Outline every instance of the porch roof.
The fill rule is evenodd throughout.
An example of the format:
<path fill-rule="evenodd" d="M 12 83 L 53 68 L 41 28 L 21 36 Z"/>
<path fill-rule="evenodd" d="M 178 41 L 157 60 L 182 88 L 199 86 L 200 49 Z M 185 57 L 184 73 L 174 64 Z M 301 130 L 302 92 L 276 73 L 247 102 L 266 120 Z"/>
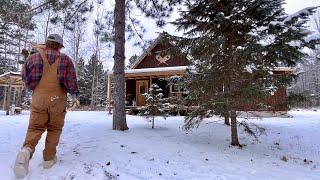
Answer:
<path fill-rule="evenodd" d="M 125 77 L 130 77 L 149 76 L 162 76 L 181 75 L 186 73 L 187 67 L 188 66 L 178 66 L 174 67 L 167 67 L 151 68 L 137 69 L 133 69 L 125 70 Z M 113 75 L 113 71 L 109 71 L 107 75 L 111 76 Z"/>
<path fill-rule="evenodd" d="M 176 66 L 174 67 L 167 67 L 151 68 L 135 69 L 131 69 L 125 70 L 125 77 L 128 78 L 134 77 L 149 76 L 164 76 L 181 75 L 185 74 L 188 68 L 188 66 Z M 277 67 L 272 69 L 273 73 L 278 72 L 292 73 L 297 69 L 290 67 Z M 112 76 L 113 75 L 113 71 L 109 71 L 108 74 L 108 76 Z"/>
<path fill-rule="evenodd" d="M 20 87 L 24 87 L 24 82 L 22 80 L 21 73 L 19 72 L 13 72 L 11 71 L 0 75 L 0 86 L 5 86 Z"/>
<path fill-rule="evenodd" d="M 292 72 L 296 71 L 296 68 L 292 67 L 276 67 L 272 69 L 274 70 L 272 71 L 279 71 L 288 72 Z"/>

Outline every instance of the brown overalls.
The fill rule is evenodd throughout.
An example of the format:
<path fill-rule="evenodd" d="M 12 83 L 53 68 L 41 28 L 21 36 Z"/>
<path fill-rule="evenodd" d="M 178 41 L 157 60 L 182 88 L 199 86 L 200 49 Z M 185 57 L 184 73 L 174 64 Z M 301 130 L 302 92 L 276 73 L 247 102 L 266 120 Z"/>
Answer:
<path fill-rule="evenodd" d="M 32 101 L 30 109 L 30 116 L 28 129 L 23 147 L 30 147 L 34 151 L 37 144 L 40 139 L 42 134 L 47 130 L 47 135 L 45 143 L 45 148 L 43 152 L 43 157 L 45 161 L 53 160 L 56 154 L 56 146 L 58 145 L 60 136 L 64 125 L 64 121 L 66 113 L 67 96 L 65 90 L 61 87 L 57 77 L 57 69 L 60 62 L 60 58 L 59 56 L 51 66 L 49 63 L 46 55 L 43 50 L 39 50 L 41 57 L 43 61 L 43 73 L 40 81 L 36 88 L 33 92 Z"/>

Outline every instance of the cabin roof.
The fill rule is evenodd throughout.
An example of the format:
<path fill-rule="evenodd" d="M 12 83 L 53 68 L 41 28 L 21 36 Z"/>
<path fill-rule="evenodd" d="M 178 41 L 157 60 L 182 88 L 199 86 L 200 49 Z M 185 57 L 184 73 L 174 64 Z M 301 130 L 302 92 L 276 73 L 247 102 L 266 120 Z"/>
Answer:
<path fill-rule="evenodd" d="M 296 71 L 296 68 L 292 67 L 277 67 L 273 68 L 273 71 L 279 71 L 292 72 Z"/>
<path fill-rule="evenodd" d="M 125 70 L 125 77 L 130 77 L 145 76 L 149 76 L 166 75 L 171 75 L 182 74 L 186 73 L 188 67 L 186 66 L 177 66 L 173 67 L 165 67 L 153 68 L 135 69 L 131 69 Z M 109 75 L 113 75 L 113 71 L 109 71 L 108 74 Z"/>
<path fill-rule="evenodd" d="M 21 76 L 21 73 L 20 72 L 16 72 L 11 71 L 7 72 L 3 74 L 0 75 L 0 78 L 12 76 Z"/>
<path fill-rule="evenodd" d="M 158 45 L 160 41 L 163 37 L 165 34 L 165 32 L 161 33 L 160 33 L 158 37 L 153 41 L 143 54 L 139 56 L 135 62 L 131 65 L 130 69 L 135 69 L 143 60 L 147 56 L 151 53 L 152 49 L 153 49 Z"/>
<path fill-rule="evenodd" d="M 13 87 L 22 87 L 24 86 L 24 82 L 22 80 L 21 73 L 19 72 L 14 72 L 10 71 L 0 75 L 0 86 L 7 86 L 11 85 Z"/>

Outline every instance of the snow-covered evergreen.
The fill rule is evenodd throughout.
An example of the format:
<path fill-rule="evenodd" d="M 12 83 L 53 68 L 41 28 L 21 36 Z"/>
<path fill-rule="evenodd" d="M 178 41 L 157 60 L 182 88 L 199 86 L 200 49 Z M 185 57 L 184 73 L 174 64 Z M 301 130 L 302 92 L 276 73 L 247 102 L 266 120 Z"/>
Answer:
<path fill-rule="evenodd" d="M 297 62 L 301 61 L 305 54 L 302 50 L 307 47 L 314 48 L 316 41 L 305 41 L 308 34 L 306 30 L 306 23 L 313 12 L 316 8 L 307 8 L 299 12 L 292 15 L 287 15 L 282 6 L 285 0 L 272 0 L 250 1 L 244 0 L 232 1 L 206 0 L 190 1 L 186 5 L 186 10 L 181 12 L 182 17 L 175 22 L 179 29 L 185 31 L 186 38 L 182 38 L 182 45 L 185 52 L 191 57 L 190 66 L 195 68 L 196 74 L 192 76 L 187 87 L 190 93 L 188 94 L 187 101 L 197 107 L 189 115 L 186 120 L 186 129 L 197 127 L 203 118 L 216 114 L 231 117 L 232 145 L 239 145 L 237 134 L 237 130 L 236 111 L 242 106 L 248 104 L 259 107 L 262 102 L 257 99 L 261 99 L 269 95 L 274 91 L 274 87 L 287 84 L 292 80 L 291 76 L 278 78 L 270 73 L 274 67 L 281 66 L 295 66 Z"/>
<path fill-rule="evenodd" d="M 155 116 L 162 116 L 165 118 L 168 114 L 165 107 L 166 103 L 164 101 L 162 92 L 163 90 L 156 84 L 152 84 L 150 88 L 149 89 L 148 93 L 145 93 L 144 95 L 146 99 L 146 105 L 142 110 L 141 115 L 151 119 L 152 121 L 152 128 L 154 128 L 154 122 Z"/>

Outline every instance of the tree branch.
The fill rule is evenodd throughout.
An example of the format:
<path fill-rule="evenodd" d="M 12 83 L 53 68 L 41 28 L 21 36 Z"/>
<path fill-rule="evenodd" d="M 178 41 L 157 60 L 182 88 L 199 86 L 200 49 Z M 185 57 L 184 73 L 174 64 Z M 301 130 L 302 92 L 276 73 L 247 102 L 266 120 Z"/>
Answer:
<path fill-rule="evenodd" d="M 74 12 L 69 18 L 65 20 L 65 23 L 69 22 L 76 14 L 78 12 L 82 5 L 83 5 L 89 0 L 84 0 L 84 1 L 80 3 Z"/>

